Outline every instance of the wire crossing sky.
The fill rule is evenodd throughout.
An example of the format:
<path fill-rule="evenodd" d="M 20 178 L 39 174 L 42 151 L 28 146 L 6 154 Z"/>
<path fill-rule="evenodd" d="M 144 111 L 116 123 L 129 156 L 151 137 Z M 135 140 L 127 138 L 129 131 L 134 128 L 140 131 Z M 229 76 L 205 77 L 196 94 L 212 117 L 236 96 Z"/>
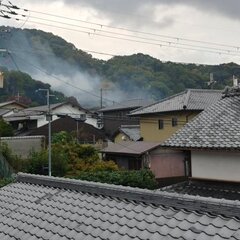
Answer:
<path fill-rule="evenodd" d="M 105 0 L 95 1 L 87 1 L 83 0 L 79 1 L 40 1 L 32 1 L 28 0 L 24 1 L 2 1 L 0 18 L 4 25 L 19 27 L 41 29 L 61 36 L 68 41 L 73 43 L 79 49 L 88 50 L 94 57 L 107 59 L 115 55 L 128 55 L 140 52 L 150 55 L 164 61 L 188 62 L 208 64 L 215 64 L 227 62 L 233 62 L 240 63 L 239 41 L 240 33 L 238 30 L 239 19 L 235 13 L 236 1 L 229 0 L 227 5 L 222 1 L 213 1 L 207 4 L 209 8 L 206 7 L 206 1 L 194 1 L 194 4 L 186 0 L 180 4 L 179 1 L 152 0 L 147 2 L 131 0 L 115 1 L 110 2 Z M 231 16 L 228 11 L 233 11 Z"/>

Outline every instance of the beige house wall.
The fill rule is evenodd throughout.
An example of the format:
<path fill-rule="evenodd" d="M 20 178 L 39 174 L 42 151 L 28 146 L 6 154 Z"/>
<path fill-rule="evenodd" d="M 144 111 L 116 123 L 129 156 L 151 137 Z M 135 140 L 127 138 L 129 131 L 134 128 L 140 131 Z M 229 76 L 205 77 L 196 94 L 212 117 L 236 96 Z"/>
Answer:
<path fill-rule="evenodd" d="M 191 151 L 192 174 L 192 178 L 198 178 L 215 180 L 226 181 L 235 181 L 240 182 L 240 152 L 214 151 L 210 151 L 204 150 L 206 151 Z"/>
<path fill-rule="evenodd" d="M 148 141 L 161 142 L 167 139 L 179 129 L 183 127 L 187 122 L 192 120 L 192 118 L 196 116 L 199 112 L 193 111 L 180 111 L 176 112 L 171 112 L 163 114 L 156 115 L 152 115 L 142 116 L 140 119 L 140 131 L 144 141 Z M 177 118 L 178 122 L 177 126 L 172 126 L 172 118 Z M 163 129 L 159 129 L 159 119 L 163 120 L 164 124 Z"/>

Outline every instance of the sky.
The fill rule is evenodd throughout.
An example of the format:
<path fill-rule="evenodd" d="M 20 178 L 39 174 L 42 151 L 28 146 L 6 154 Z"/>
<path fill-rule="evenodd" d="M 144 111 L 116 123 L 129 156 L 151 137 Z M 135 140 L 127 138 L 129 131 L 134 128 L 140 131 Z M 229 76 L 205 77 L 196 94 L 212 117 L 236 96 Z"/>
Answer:
<path fill-rule="evenodd" d="M 0 18 L 1 25 L 6 25 L 18 27 L 40 29 L 57 35 L 74 44 L 76 48 L 88 51 L 95 57 L 101 59 L 109 59 L 113 55 L 129 55 L 140 52 L 154 57 L 164 61 L 204 64 L 216 64 L 230 62 L 235 62 L 240 64 L 240 31 L 239 29 L 240 17 L 239 11 L 240 7 L 240 0 L 142 0 L 43 0 L 12 0 L 11 2 L 22 8 L 31 10 L 27 12 L 21 11 L 17 11 L 28 16 L 26 17 L 19 17 L 25 21 L 17 21 L 13 19 L 9 19 Z M 3 0 L 2 3 L 8 4 L 8 1 Z M 57 15 L 62 17 L 54 17 L 51 15 Z"/>

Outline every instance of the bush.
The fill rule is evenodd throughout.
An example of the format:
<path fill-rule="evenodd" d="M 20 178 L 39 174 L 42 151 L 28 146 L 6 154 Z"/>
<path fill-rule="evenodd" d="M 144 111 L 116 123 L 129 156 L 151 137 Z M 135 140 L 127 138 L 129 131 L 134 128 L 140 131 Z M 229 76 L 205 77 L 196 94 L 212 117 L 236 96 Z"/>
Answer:
<path fill-rule="evenodd" d="M 126 171 L 99 171 L 93 172 L 95 171 L 84 172 L 84 171 L 79 174 L 76 178 L 78 179 L 90 181 L 106 183 L 119 185 L 135 187 L 151 189 L 156 189 L 158 186 L 154 175 L 150 170 L 144 169 L 142 170 Z"/>
<path fill-rule="evenodd" d="M 2 119 L 0 119 L 0 136 L 3 137 L 13 136 L 13 129 L 11 125 L 7 123 Z"/>
<path fill-rule="evenodd" d="M 33 152 L 31 153 L 27 163 L 26 170 L 28 173 L 46 175 L 48 174 L 48 152 L 47 150 L 43 150 L 39 152 Z M 52 175 L 55 176 L 63 176 L 66 174 L 68 165 L 67 164 L 67 158 L 65 154 L 61 152 L 59 152 L 55 149 L 52 149 L 52 155 L 51 160 L 52 164 Z"/>
<path fill-rule="evenodd" d="M 0 179 L 0 188 L 13 182 L 15 180 L 12 178 L 4 178 Z"/>

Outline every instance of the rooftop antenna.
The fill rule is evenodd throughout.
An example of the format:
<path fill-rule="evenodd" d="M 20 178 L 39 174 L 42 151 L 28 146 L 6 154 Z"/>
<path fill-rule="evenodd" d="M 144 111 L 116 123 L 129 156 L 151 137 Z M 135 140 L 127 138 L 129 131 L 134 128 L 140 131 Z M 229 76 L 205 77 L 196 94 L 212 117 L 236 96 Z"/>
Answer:
<path fill-rule="evenodd" d="M 215 79 L 214 78 L 213 73 L 210 73 L 210 79 L 208 83 L 207 81 L 208 88 L 209 86 L 212 90 L 213 85 L 217 82 L 213 80 Z"/>

